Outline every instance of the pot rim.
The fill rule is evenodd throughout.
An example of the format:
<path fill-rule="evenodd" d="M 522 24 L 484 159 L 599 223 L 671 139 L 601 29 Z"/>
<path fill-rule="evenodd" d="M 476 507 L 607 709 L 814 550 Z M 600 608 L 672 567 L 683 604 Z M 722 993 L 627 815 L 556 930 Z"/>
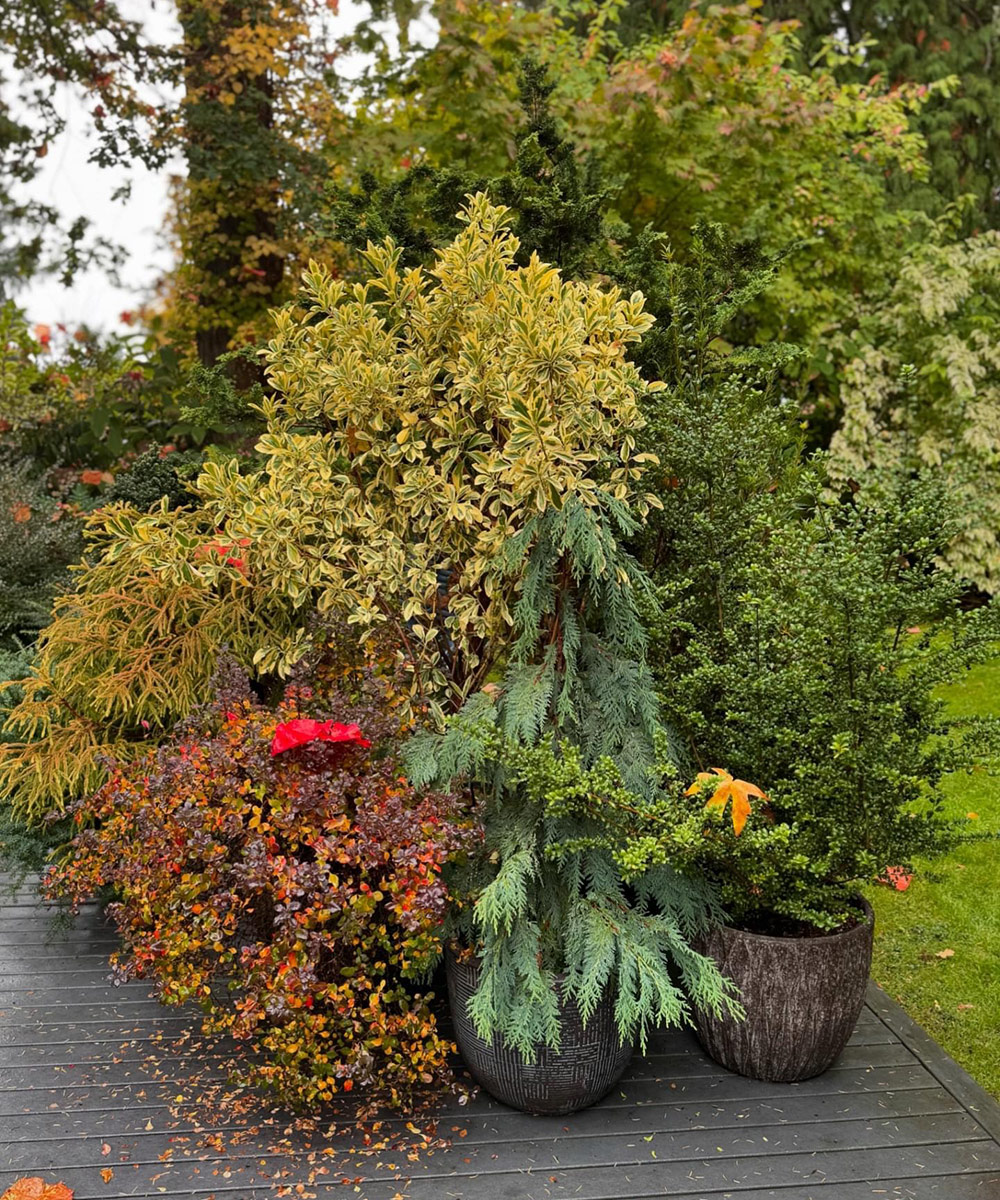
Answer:
<path fill-rule="evenodd" d="M 448 942 L 445 947 L 445 961 L 450 960 L 460 967 L 473 967 L 477 970 L 482 961 L 482 956 L 476 952 L 469 959 L 462 959 L 459 954 L 455 951 L 453 942 Z M 554 973 L 554 980 L 560 986 L 565 982 L 568 974 L 564 971 Z"/>
<path fill-rule="evenodd" d="M 808 943 L 821 943 L 829 939 L 844 938 L 872 928 L 874 924 L 874 910 L 866 898 L 860 895 L 855 898 L 865 915 L 865 919 L 857 925 L 847 930 L 837 930 L 821 933 L 808 937 L 788 935 L 784 936 L 760 934 L 738 928 L 723 921 L 711 928 L 722 929 L 746 938 L 778 944 L 786 944 L 795 942 Z"/>

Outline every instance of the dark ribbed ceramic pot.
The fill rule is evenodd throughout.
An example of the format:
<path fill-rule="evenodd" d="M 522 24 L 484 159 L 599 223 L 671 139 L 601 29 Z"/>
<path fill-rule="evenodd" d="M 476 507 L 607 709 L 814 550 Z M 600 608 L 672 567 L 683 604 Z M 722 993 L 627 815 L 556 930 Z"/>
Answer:
<path fill-rule="evenodd" d="M 505 1045 L 499 1036 L 491 1044 L 479 1037 L 466 1009 L 477 987 L 479 966 L 475 958 L 463 963 L 450 952 L 446 957 L 448 991 L 457 1045 L 474 1080 L 496 1100 L 525 1112 L 547 1115 L 568 1114 L 598 1102 L 617 1083 L 632 1057 L 633 1045 L 621 1045 L 614 1019 L 614 998 L 610 993 L 583 1027 L 575 1002 L 561 1002 L 561 1043 L 558 1052 L 540 1046 L 533 1064 L 526 1064 L 518 1051 Z"/>
<path fill-rule="evenodd" d="M 874 915 L 867 902 L 860 902 L 866 918 L 848 930 L 818 937 L 774 937 L 755 934 L 725 926 L 717 927 L 697 942 L 697 949 L 716 960 L 723 975 L 736 983 L 748 1016 L 743 1022 L 698 1011 L 694 1014 L 698 1036 L 707 1052 L 721 1065 L 744 1076 L 772 1082 L 794 1082 L 814 1077 L 829 1068 L 846 1046 L 863 1007 L 872 956 Z"/>

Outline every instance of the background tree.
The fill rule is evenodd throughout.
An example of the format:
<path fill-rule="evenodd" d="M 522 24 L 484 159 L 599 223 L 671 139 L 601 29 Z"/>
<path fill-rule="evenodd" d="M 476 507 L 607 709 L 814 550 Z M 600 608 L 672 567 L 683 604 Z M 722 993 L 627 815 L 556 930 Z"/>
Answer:
<path fill-rule="evenodd" d="M 897 177 L 925 174 L 921 138 L 910 122 L 927 95 L 916 83 L 891 90 L 885 80 L 860 83 L 850 77 L 856 60 L 834 48 L 815 67 L 804 66 L 794 23 L 765 20 L 749 5 L 689 10 L 677 24 L 664 21 L 647 39 L 632 43 L 614 16 L 619 6 L 551 2 L 526 15 L 514 4 L 453 6 L 439 43 L 387 84 L 381 105 L 370 104 L 353 124 L 359 155 L 339 172 L 341 186 L 360 195 L 379 186 L 394 189 L 392 220 L 400 220 L 411 185 L 423 201 L 426 191 L 404 181 L 412 171 L 455 171 L 456 159 L 493 194 L 517 157 L 519 173 L 528 165 L 511 98 L 516 81 L 514 47 L 537 54 L 553 85 L 547 104 L 563 138 L 573 145 L 577 168 L 589 194 L 607 189 L 601 210 L 613 242 L 641 235 L 646 226 L 667 235 L 676 255 L 689 253 L 691 227 L 700 217 L 728 225 L 739 241 L 758 241 L 769 254 L 787 253 L 774 287 L 741 314 L 728 335 L 745 344 L 776 338 L 803 342 L 808 352 L 797 374 L 804 405 L 821 400 L 824 417 L 835 399 L 839 373 L 826 348 L 827 332 L 850 314 L 859 298 L 875 295 L 914 232 L 913 213 L 898 206 L 892 188 Z M 449 109 L 443 138 L 439 107 L 425 105 L 439 56 L 457 54 L 468 41 L 477 46 L 474 82 L 464 81 L 464 110 Z M 389 152 L 370 170 L 390 114 Z M 550 151 L 537 164 L 540 179 L 558 170 Z M 432 238 L 426 220 L 410 219 Z M 505 202 L 519 208 L 517 197 L 505 193 Z M 562 259 L 557 243 L 548 252 Z"/>
<path fill-rule="evenodd" d="M 853 43 L 868 42 L 864 56 L 854 67 L 859 81 L 878 75 L 894 87 L 912 83 L 928 85 L 954 75 L 958 82 L 953 94 L 940 93 L 930 98 L 915 121 L 926 140 L 930 170 L 925 180 L 909 180 L 901 192 L 900 201 L 937 215 L 945 204 L 968 194 L 975 196 L 975 206 L 967 214 L 965 232 L 1000 225 L 1000 20 L 993 0 L 909 0 L 904 6 L 891 0 L 846 0 L 845 4 L 824 0 L 765 0 L 761 11 L 779 18 L 793 18 L 801 22 L 802 53 L 808 59 L 817 53 L 827 37 L 843 36 Z"/>
<path fill-rule="evenodd" d="M 842 82 L 838 75 L 847 59 L 837 50 L 813 68 L 801 69 L 794 23 L 761 20 L 748 4 L 725 8 L 693 9 L 662 39 L 644 44 L 614 63 L 592 98 L 565 115 L 583 144 L 599 146 L 603 169 L 615 186 L 615 211 L 636 231 L 648 223 L 668 236 L 678 250 L 687 245 L 691 227 L 700 217 L 727 225 L 739 240 L 755 239 L 770 253 L 790 251 L 773 291 L 759 299 L 746 332 L 755 340 L 791 338 L 813 348 L 825 327 L 839 318 L 855 296 L 879 281 L 879 268 L 906 243 L 909 221 L 887 198 L 887 177 L 924 173 L 920 138 L 909 125 L 922 100 L 918 87 Z"/>
<path fill-rule="evenodd" d="M 94 5 L 70 0 L 6 0 L 0 25 L 0 46 L 5 52 L 0 73 L 0 285 L 22 281 L 42 267 L 59 267 L 65 280 L 85 261 L 95 260 L 111 267 L 117 260 L 117 249 L 105 241 L 86 241 L 87 221 L 81 216 L 64 225 L 62 216 L 53 206 L 26 196 L 23 188 L 34 179 L 49 148 L 65 127 L 58 93 L 65 84 L 82 94 L 94 120 L 96 136 L 91 157 L 102 165 L 139 160 L 152 169 L 162 168 L 167 156 L 166 144 L 156 135 L 160 117 L 144 96 L 144 86 L 169 76 L 170 51 L 146 40 L 140 23 L 126 18 L 113 0 Z M 154 136 L 150 137 L 148 121 L 153 121 Z"/>
<path fill-rule="evenodd" d="M 864 479 L 874 467 L 938 474 L 955 493 L 958 513 L 954 535 L 938 542 L 943 560 L 958 576 L 993 594 L 997 590 L 1000 572 L 1000 232 L 991 230 L 959 242 L 950 241 L 951 224 L 943 220 L 929 230 L 927 239 L 904 256 L 887 297 L 867 307 L 857 324 L 837 344 L 843 372 L 843 418 L 831 442 L 831 470 L 838 483 Z"/>
<path fill-rule="evenodd" d="M 259 0 L 249 4 L 179 0 L 183 95 L 175 120 L 175 134 L 184 152 L 188 172 L 177 188 L 175 222 L 178 244 L 178 266 L 172 274 L 166 322 L 172 338 L 183 347 L 194 341 L 201 364 L 211 366 L 232 344 L 254 339 L 255 322 L 284 298 L 285 265 L 294 254 L 295 207 L 311 171 L 302 133 L 302 107 L 306 74 L 317 69 L 317 50 L 307 18 L 308 3 Z"/>
<path fill-rule="evenodd" d="M 806 68 L 833 38 L 865 49 L 844 77 L 863 83 L 879 77 L 894 88 L 904 84 L 932 85 L 953 76 L 958 85 L 951 94 L 938 92 L 924 107 L 914 123 L 926 140 L 930 169 L 926 179 L 902 178 L 896 181 L 899 203 L 935 214 L 964 194 L 975 196 L 975 206 L 967 213 L 966 233 L 1000 222 L 1000 24 L 993 0 L 909 0 L 902 4 L 895 0 L 759 0 L 757 7 L 761 18 L 795 22 L 801 46 L 799 65 Z M 693 8 L 704 14 L 711 0 L 625 0 L 619 19 L 620 36 L 626 45 L 663 34 Z"/>
<path fill-rule="evenodd" d="M 423 163 L 395 173 L 362 173 L 358 186 L 332 186 L 328 190 L 320 228 L 325 236 L 344 242 L 351 251 L 363 252 L 368 242 L 393 238 L 406 265 L 431 264 L 434 249 L 447 243 L 462 227 L 460 211 L 468 195 L 481 191 L 510 210 L 510 227 L 518 241 L 517 262 L 526 264 L 533 253 L 559 267 L 566 277 L 583 278 L 609 270 L 613 253 L 606 215 L 611 190 L 602 183 L 595 158 L 581 161 L 578 149 L 552 111 L 551 98 L 556 86 L 549 71 L 532 55 L 523 57 L 518 71 L 518 104 L 512 137 L 516 156 L 500 174 L 491 176 Z"/>

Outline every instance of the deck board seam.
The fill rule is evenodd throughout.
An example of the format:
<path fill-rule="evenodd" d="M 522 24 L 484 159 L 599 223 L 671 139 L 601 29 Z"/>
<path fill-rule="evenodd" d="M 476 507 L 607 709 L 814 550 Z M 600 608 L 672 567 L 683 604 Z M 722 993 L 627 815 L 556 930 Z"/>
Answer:
<path fill-rule="evenodd" d="M 740 1122 L 733 1124 L 690 1127 L 690 1133 L 712 1133 L 741 1129 L 784 1131 L 821 1123 L 813 1120 L 776 1125 Z M 167 1130 L 131 1130 L 113 1135 L 130 1142 L 137 1139 L 162 1137 L 165 1131 L 172 1136 L 191 1134 L 199 1135 L 209 1131 L 208 1126 L 172 1126 Z M 74 1135 L 50 1136 L 33 1136 L 30 1140 L 32 1144 L 56 1143 L 81 1144 L 91 1141 L 104 1143 L 108 1135 L 103 1132 L 82 1132 Z M 864 1122 L 872 1124 L 912 1119 L 910 1114 L 889 1117 L 843 1117 L 824 1123 L 828 1126 Z M 643 1128 L 616 1131 L 621 1137 L 642 1137 L 661 1134 L 671 1136 L 685 1133 L 682 1129 L 651 1129 Z M 961 1115 L 969 1115 L 964 1109 L 957 1107 L 913 1114 L 922 1118 Z M 488 1140 L 463 1141 L 461 1145 L 470 1149 L 509 1143 L 510 1137 Z M 598 1136 L 611 1136 L 591 1133 L 583 1134 L 560 1134 L 549 1139 L 554 1143 L 589 1139 Z M 230 1126 L 212 1125 L 210 1132 L 238 1133 L 255 1128 L 254 1123 Z M 967 1140 L 974 1141 L 991 1140 L 990 1135 L 984 1132 L 984 1137 L 974 1136 Z M 26 1143 L 28 1138 L 12 1140 L 6 1144 L 13 1146 Z M 15 1116 L 36 1116 L 44 1114 L 15 1114 Z M 539 1139 L 529 1138 L 525 1140 L 534 1144 Z M 136 1111 L 148 1111 L 145 1107 L 139 1106 Z"/>

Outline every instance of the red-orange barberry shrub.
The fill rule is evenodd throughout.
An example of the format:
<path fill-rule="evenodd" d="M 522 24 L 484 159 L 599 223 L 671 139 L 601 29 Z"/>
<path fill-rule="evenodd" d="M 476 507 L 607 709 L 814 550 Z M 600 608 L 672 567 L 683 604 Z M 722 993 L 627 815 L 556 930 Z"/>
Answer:
<path fill-rule="evenodd" d="M 108 886 L 117 896 L 110 909 L 124 942 L 114 964 L 122 976 L 150 978 L 167 1004 L 197 1001 L 204 1010 L 206 1032 L 230 1034 L 255 1050 L 246 1079 L 269 1085 L 290 1102 L 311 1103 L 354 1089 L 368 1089 L 373 1100 L 409 1105 L 418 1090 L 450 1084 L 449 1044 L 439 1031 L 423 982 L 441 950 L 440 925 L 449 898 L 441 870 L 475 835 L 472 819 L 455 795 L 414 791 L 400 772 L 395 750 L 400 740 L 399 717 L 391 702 L 391 683 L 371 671 L 333 682 L 320 699 L 311 687 L 291 686 L 276 711 L 260 705 L 237 669 L 223 670 L 214 702 L 193 714 L 169 742 L 139 760 L 112 767 L 105 785 L 74 809 L 79 828 L 71 854 L 49 872 L 48 891 L 77 903 Z"/>

